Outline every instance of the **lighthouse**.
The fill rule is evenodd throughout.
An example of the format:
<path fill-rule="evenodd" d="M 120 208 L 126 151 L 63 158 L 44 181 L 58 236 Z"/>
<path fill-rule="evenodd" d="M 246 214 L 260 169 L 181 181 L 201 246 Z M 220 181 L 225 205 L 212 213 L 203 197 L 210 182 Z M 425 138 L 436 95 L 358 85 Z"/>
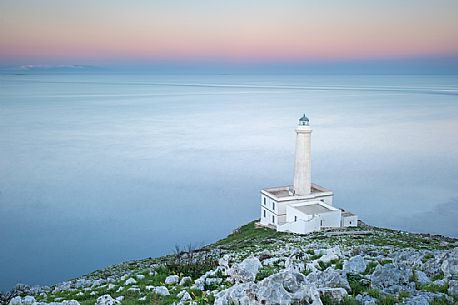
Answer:
<path fill-rule="evenodd" d="M 261 190 L 261 215 L 259 225 L 276 229 L 278 231 L 305 234 L 310 232 L 319 231 L 324 228 L 355 227 L 358 223 L 358 216 L 344 209 L 338 208 L 333 205 L 333 191 L 311 182 L 311 135 L 312 131 L 308 117 L 304 114 L 299 120 L 299 124 L 295 128 L 296 135 L 293 185 L 287 185 L 275 187 L 269 187 Z"/>
<path fill-rule="evenodd" d="M 294 172 L 294 179 L 293 190 L 295 195 L 309 195 L 311 192 L 311 136 L 312 130 L 309 123 L 309 119 L 308 119 L 305 114 L 299 119 L 299 125 L 295 128 L 296 134 L 295 159 Z"/>

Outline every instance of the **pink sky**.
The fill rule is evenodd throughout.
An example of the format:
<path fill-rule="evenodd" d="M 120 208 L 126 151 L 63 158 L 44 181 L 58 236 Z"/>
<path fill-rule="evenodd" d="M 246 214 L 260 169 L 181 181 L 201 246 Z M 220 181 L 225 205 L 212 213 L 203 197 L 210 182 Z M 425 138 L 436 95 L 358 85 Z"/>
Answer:
<path fill-rule="evenodd" d="M 354 1 L 301 1 L 297 0 L 275 1 L 233 1 L 229 3 L 221 1 L 81 1 L 30 1 L 16 0 L 0 2 L 0 59 L 3 63 L 8 62 L 58 61 L 62 62 L 74 60 L 91 62 L 135 59 L 148 61 L 160 59 L 177 60 L 274 61 L 332 60 L 370 58 L 458 55 L 458 1 Z"/>

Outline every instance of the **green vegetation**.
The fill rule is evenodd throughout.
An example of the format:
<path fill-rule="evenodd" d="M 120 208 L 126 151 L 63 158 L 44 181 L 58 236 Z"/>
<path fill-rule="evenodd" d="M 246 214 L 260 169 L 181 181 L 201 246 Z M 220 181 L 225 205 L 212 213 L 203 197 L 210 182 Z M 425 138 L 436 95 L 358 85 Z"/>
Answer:
<path fill-rule="evenodd" d="M 279 271 L 279 267 L 277 266 L 267 266 L 260 269 L 259 269 L 258 273 L 256 277 L 256 281 L 260 281 L 267 277 L 276 273 Z"/>
<path fill-rule="evenodd" d="M 448 283 L 446 283 L 443 285 L 438 285 L 433 283 L 429 283 L 423 285 L 417 284 L 417 289 L 431 292 L 436 292 L 445 293 L 446 295 L 448 288 Z"/>
<path fill-rule="evenodd" d="M 347 274 L 347 279 L 349 283 L 353 297 L 359 294 L 362 294 L 368 291 L 370 287 L 370 283 L 359 275 Z"/>
<path fill-rule="evenodd" d="M 371 261 L 366 267 L 365 271 L 363 273 L 364 275 L 368 275 L 373 273 L 374 272 L 376 267 L 378 264 L 379 263 L 375 261 Z"/>
<path fill-rule="evenodd" d="M 425 263 L 432 258 L 434 258 L 434 255 L 431 253 L 427 253 L 427 255 L 426 253 L 422 259 L 422 262 Z"/>
<path fill-rule="evenodd" d="M 458 298 L 456 297 L 452 300 L 448 300 L 445 298 L 437 298 L 431 301 L 430 304 L 431 305 L 454 305 L 458 304 Z"/>
<path fill-rule="evenodd" d="M 435 275 L 431 278 L 432 280 L 433 281 L 440 280 L 444 279 L 444 275 L 445 276 L 443 272 L 441 270 L 441 272 Z"/>
<path fill-rule="evenodd" d="M 216 247 L 229 250 L 238 250 L 244 248 L 252 248 L 260 245 L 264 245 L 264 248 L 268 248 L 269 244 L 275 243 L 276 240 L 280 240 L 286 237 L 291 236 L 291 234 L 279 232 L 265 227 L 257 228 L 255 226 L 255 222 L 253 221 L 243 226 L 236 230 L 231 234 L 227 237 L 205 248 L 216 248 Z"/>
<path fill-rule="evenodd" d="M 337 302 L 332 299 L 329 295 L 322 295 L 320 298 L 323 304 L 324 305 L 360 305 L 353 296 L 345 296 L 341 302 Z"/>
<path fill-rule="evenodd" d="M 394 305 L 398 303 L 398 301 L 396 297 L 392 295 L 382 295 L 378 300 L 378 304 L 381 305 Z"/>
<path fill-rule="evenodd" d="M 354 297 L 350 296 L 345 296 L 343 300 L 340 305 L 360 305 Z"/>
<path fill-rule="evenodd" d="M 381 294 L 380 291 L 379 291 L 375 289 L 369 289 L 367 292 L 368 295 L 372 297 L 377 299 L 381 298 Z"/>
<path fill-rule="evenodd" d="M 132 272 L 131 277 L 135 278 L 137 282 L 135 286 L 142 291 L 142 296 L 146 296 L 146 300 L 139 301 L 140 294 L 134 291 L 128 291 L 129 286 L 125 285 L 124 281 L 119 280 L 113 283 L 114 289 L 109 290 L 104 286 L 87 291 L 83 289 L 76 289 L 57 292 L 53 294 L 49 293 L 46 299 L 42 296 L 36 296 L 37 300 L 49 302 L 65 299 L 75 299 L 82 305 L 93 305 L 98 297 L 108 293 L 114 298 L 124 296 L 123 305 L 170 304 L 179 301 L 176 296 L 179 291 L 186 290 L 198 305 L 213 304 L 214 298 L 207 290 L 221 289 L 221 285 L 228 288 L 231 284 L 225 281 L 226 277 L 221 271 L 210 277 L 223 279 L 222 283 L 215 283 L 205 286 L 206 291 L 178 285 L 165 285 L 165 278 L 170 275 L 189 276 L 194 280 L 208 271 L 213 270 L 218 266 L 218 254 L 225 250 L 238 253 L 237 261 L 255 252 L 265 259 L 272 256 L 271 251 L 276 251 L 286 246 L 297 247 L 295 260 L 306 262 L 319 259 L 324 254 L 315 249 L 329 248 L 335 245 L 352 250 L 353 255 L 362 253 L 366 250 L 373 251 L 366 245 L 374 246 L 377 256 L 383 253 L 386 257 L 379 262 L 372 258 L 362 275 L 369 275 L 373 273 L 378 265 L 384 265 L 394 262 L 389 258 L 392 253 L 391 247 L 379 248 L 377 246 L 392 246 L 400 248 L 425 249 L 450 249 L 454 243 L 442 242 L 439 238 L 406 233 L 394 230 L 367 227 L 347 228 L 346 232 L 361 231 L 359 235 L 334 235 L 327 232 L 318 232 L 309 234 L 305 236 L 279 232 L 265 227 L 256 227 L 255 222 L 251 222 L 236 230 L 226 238 L 197 250 L 189 246 L 183 250 L 177 247 L 174 254 L 155 259 L 149 258 L 142 260 L 126 262 L 93 272 L 84 278 L 89 279 L 95 279 L 111 277 L 118 279 L 120 275 Z M 379 305 L 388 305 L 401 304 L 410 297 L 408 292 L 400 292 L 398 296 L 384 294 L 377 290 L 370 288 L 370 281 L 361 275 L 346 274 L 351 290 L 351 295 L 345 298 L 337 304 L 328 296 L 322 296 L 323 305 L 358 305 L 355 296 L 359 294 L 366 294 L 378 300 Z M 424 285 L 419 284 L 414 271 L 411 280 L 415 282 L 419 290 L 434 292 L 447 293 L 448 284 L 440 285 L 431 283 Z M 264 266 L 260 268 L 255 281 L 260 281 L 276 273 L 282 268 L 279 261 L 270 266 Z M 171 296 L 160 296 L 145 289 L 147 285 L 158 286 L 166 286 L 171 292 Z M 326 263 L 319 261 L 319 267 L 322 271 L 331 266 L 337 269 L 343 269 L 343 260 L 337 259 Z M 456 304 L 444 298 L 434 300 L 431 305 L 448 305 Z M 426 253 L 421 260 L 424 264 L 435 256 L 431 253 Z M 444 274 L 440 273 L 432 277 L 432 281 L 444 278 Z M 307 276 L 311 271 L 306 269 L 302 273 Z M 139 279 L 135 276 L 140 274 L 144 275 L 144 279 Z M 124 290 L 116 292 L 120 286 L 125 286 Z"/>
<path fill-rule="evenodd" d="M 389 264 L 393 262 L 391 259 L 383 259 L 385 260 L 381 260 L 380 263 L 382 265 L 384 265 Z"/>

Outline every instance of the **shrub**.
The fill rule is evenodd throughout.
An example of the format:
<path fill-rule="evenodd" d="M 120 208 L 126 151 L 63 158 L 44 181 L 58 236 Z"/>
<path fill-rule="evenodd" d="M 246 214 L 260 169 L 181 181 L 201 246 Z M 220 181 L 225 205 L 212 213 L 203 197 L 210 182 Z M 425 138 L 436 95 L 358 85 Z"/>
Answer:
<path fill-rule="evenodd" d="M 393 262 L 391 259 L 383 259 L 385 260 L 381 260 L 380 263 L 382 265 L 384 265 L 389 264 Z"/>
<path fill-rule="evenodd" d="M 456 305 L 458 302 L 458 300 L 456 298 L 453 300 L 448 300 L 444 297 L 442 298 L 437 298 L 433 299 L 430 303 L 430 305 Z"/>
<path fill-rule="evenodd" d="M 441 280 L 444 279 L 444 274 L 441 270 L 440 273 L 434 275 L 432 278 L 433 281 L 437 280 Z"/>
<path fill-rule="evenodd" d="M 448 283 L 446 283 L 443 285 L 439 285 L 432 283 L 427 283 L 429 284 L 420 285 L 419 289 L 422 290 L 432 292 L 437 292 L 444 293 L 446 294 L 448 290 Z"/>
<path fill-rule="evenodd" d="M 351 296 L 347 296 L 342 300 L 341 305 L 359 305 L 358 301 L 353 297 Z"/>
<path fill-rule="evenodd" d="M 370 296 L 374 298 L 378 299 L 382 296 L 381 295 L 380 291 L 379 291 L 375 289 L 369 289 L 367 293 Z"/>
<path fill-rule="evenodd" d="M 398 303 L 397 298 L 391 295 L 384 295 L 379 298 L 379 300 L 378 304 L 381 305 L 394 305 Z"/>
<path fill-rule="evenodd" d="M 369 283 L 365 283 L 363 282 L 363 278 L 359 275 L 347 274 L 347 279 L 349 283 L 352 293 L 353 296 L 367 292 L 369 289 Z"/>
<path fill-rule="evenodd" d="M 362 273 L 365 275 L 372 274 L 375 270 L 375 269 L 378 264 L 376 261 L 371 261 L 366 267 L 365 271 Z"/>
<path fill-rule="evenodd" d="M 278 268 L 270 267 L 265 267 L 260 269 L 256 276 L 256 281 L 260 281 L 267 277 L 276 273 L 277 269 Z"/>

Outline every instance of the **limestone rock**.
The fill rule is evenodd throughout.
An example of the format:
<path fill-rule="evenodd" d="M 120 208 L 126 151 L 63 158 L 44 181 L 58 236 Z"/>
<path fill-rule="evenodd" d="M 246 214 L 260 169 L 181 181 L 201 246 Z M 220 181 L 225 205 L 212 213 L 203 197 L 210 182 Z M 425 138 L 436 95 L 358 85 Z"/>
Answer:
<path fill-rule="evenodd" d="M 374 305 L 378 304 L 378 300 L 368 295 L 357 295 L 355 299 L 362 305 Z"/>
<path fill-rule="evenodd" d="M 183 302 L 191 301 L 192 299 L 191 295 L 185 290 L 181 290 L 183 291 L 179 291 L 181 292 L 177 294 L 177 298 L 181 299 L 180 300 L 180 303 L 185 303 Z"/>
<path fill-rule="evenodd" d="M 343 269 L 349 273 L 355 274 L 359 274 L 364 272 L 366 268 L 367 265 L 364 259 L 361 255 L 357 255 L 344 262 Z"/>
<path fill-rule="evenodd" d="M 126 291 L 131 291 L 133 293 L 140 293 L 140 288 L 136 287 L 132 287 L 130 288 Z"/>
<path fill-rule="evenodd" d="M 330 299 L 336 303 L 341 303 L 343 300 L 348 294 L 346 290 L 342 288 L 319 288 L 318 291 L 321 297 L 325 296 L 330 298 Z"/>
<path fill-rule="evenodd" d="M 107 288 L 109 290 L 111 290 L 115 288 L 117 286 L 115 285 L 110 283 Z"/>
<path fill-rule="evenodd" d="M 240 263 L 233 266 L 228 272 L 236 281 L 241 282 L 250 282 L 255 280 L 257 274 L 260 267 L 262 267 L 261 263 L 258 258 L 254 257 L 248 257 Z"/>
<path fill-rule="evenodd" d="M 321 261 L 325 263 L 328 263 L 333 260 L 339 259 L 342 254 L 339 246 L 336 246 L 330 249 L 327 249 L 325 254 L 318 259 L 318 261 Z"/>
<path fill-rule="evenodd" d="M 277 304 L 286 305 L 299 304 L 322 305 L 318 291 L 314 286 L 307 283 L 304 275 L 295 272 L 285 271 L 270 276 L 256 284 L 252 282 L 237 284 L 219 293 L 215 296 L 215 305 L 227 305 L 231 304 L 250 305 L 272 305 Z"/>
<path fill-rule="evenodd" d="M 407 305 L 429 305 L 429 303 L 428 299 L 423 296 L 419 295 L 408 299 L 405 303 Z"/>
<path fill-rule="evenodd" d="M 120 297 L 116 297 L 116 300 L 120 302 L 122 302 L 124 300 L 124 296 L 118 296 Z"/>
<path fill-rule="evenodd" d="M 444 259 L 440 267 L 446 278 L 452 278 L 454 279 L 458 277 L 458 247 L 449 252 Z"/>
<path fill-rule="evenodd" d="M 417 281 L 421 284 L 426 284 L 431 282 L 430 278 L 423 272 L 419 270 L 414 270 Z"/>
<path fill-rule="evenodd" d="M 191 282 L 192 284 L 192 278 L 188 276 L 186 276 L 182 278 L 179 283 L 180 286 L 186 286 L 190 284 Z"/>
<path fill-rule="evenodd" d="M 163 296 L 167 296 L 170 295 L 169 290 L 164 286 L 158 286 L 154 288 L 154 292 L 159 295 Z"/>
<path fill-rule="evenodd" d="M 208 285 L 213 285 L 217 284 L 216 285 L 220 284 L 223 280 L 222 278 L 206 278 L 205 280 L 205 284 Z"/>
<path fill-rule="evenodd" d="M 98 298 L 95 305 L 114 305 L 119 304 L 121 303 L 117 300 L 112 298 L 110 295 L 106 294 L 107 295 L 103 295 Z"/>
<path fill-rule="evenodd" d="M 454 295 L 458 296 L 458 280 L 451 280 L 447 283 L 449 284 L 448 293 L 448 294 L 453 295 Z"/>
<path fill-rule="evenodd" d="M 177 275 L 171 275 L 167 276 L 165 280 L 165 284 L 170 285 L 170 284 L 174 284 L 179 282 L 179 276 Z"/>
<path fill-rule="evenodd" d="M 227 254 L 226 253 L 223 257 L 218 260 L 219 265 L 227 268 L 229 267 L 230 256 Z"/>
<path fill-rule="evenodd" d="M 378 265 L 375 270 L 371 277 L 371 284 L 372 288 L 382 290 L 389 293 L 396 293 L 402 290 L 412 290 L 412 287 L 409 286 L 410 277 L 412 276 L 412 270 L 402 265 L 394 263 L 390 263 L 385 265 Z"/>
<path fill-rule="evenodd" d="M 36 301 L 34 297 L 32 296 L 26 296 L 23 298 L 19 297 L 21 296 L 17 296 L 10 300 L 9 305 L 31 305 L 35 303 Z"/>
<path fill-rule="evenodd" d="M 74 300 L 65 300 L 61 302 L 61 305 L 80 305 L 80 303 L 78 301 Z"/>
<path fill-rule="evenodd" d="M 319 288 L 343 288 L 348 291 L 351 291 L 350 286 L 344 272 L 340 270 L 336 270 L 330 267 L 322 272 L 318 271 L 310 273 L 307 277 L 307 279 L 310 283 L 314 284 Z"/>
<path fill-rule="evenodd" d="M 130 278 L 125 281 L 125 285 L 127 285 L 136 284 L 137 282 L 134 278 Z"/>

